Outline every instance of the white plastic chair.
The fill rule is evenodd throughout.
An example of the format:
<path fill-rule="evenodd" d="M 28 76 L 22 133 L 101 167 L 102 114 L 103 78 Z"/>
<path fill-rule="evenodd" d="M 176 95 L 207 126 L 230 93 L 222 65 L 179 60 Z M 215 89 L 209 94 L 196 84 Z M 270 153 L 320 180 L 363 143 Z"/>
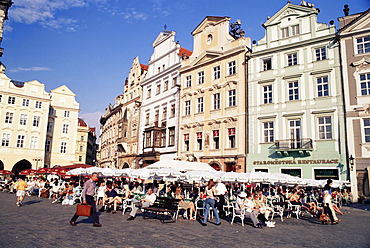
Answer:
<path fill-rule="evenodd" d="M 231 224 L 233 224 L 235 217 L 237 217 L 241 219 L 242 226 L 244 226 L 244 220 L 245 216 L 244 214 L 244 210 L 237 210 L 236 205 L 238 203 L 234 202 L 236 203 L 233 203 L 232 214 L 233 215 L 232 218 Z"/>
<path fill-rule="evenodd" d="M 290 203 L 292 202 L 288 202 L 288 209 L 292 210 L 290 211 L 289 212 L 287 217 L 291 217 L 292 212 L 294 214 L 295 214 L 297 219 L 299 219 L 299 217 L 301 213 L 301 206 L 299 205 L 294 205 Z"/>
<path fill-rule="evenodd" d="M 133 203 L 132 199 L 126 199 L 123 201 L 122 208 L 122 215 L 124 215 L 127 208 L 128 208 L 132 209 Z"/>

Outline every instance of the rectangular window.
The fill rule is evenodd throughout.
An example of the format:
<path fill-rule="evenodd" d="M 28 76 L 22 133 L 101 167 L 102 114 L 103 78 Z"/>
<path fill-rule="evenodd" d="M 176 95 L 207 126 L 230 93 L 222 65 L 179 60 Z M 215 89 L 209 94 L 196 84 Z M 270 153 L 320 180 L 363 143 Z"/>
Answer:
<path fill-rule="evenodd" d="M 22 106 L 28 107 L 29 105 L 29 99 L 23 99 L 22 102 Z"/>
<path fill-rule="evenodd" d="M 40 116 L 34 116 L 33 121 L 33 127 L 39 127 L 40 121 Z"/>
<path fill-rule="evenodd" d="M 274 142 L 274 122 L 264 122 L 263 124 L 264 140 L 265 143 L 269 143 Z"/>
<path fill-rule="evenodd" d="M 147 91 L 147 99 L 151 98 L 151 89 L 150 87 Z"/>
<path fill-rule="evenodd" d="M 204 98 L 202 97 L 198 98 L 197 99 L 197 113 L 203 113 L 204 111 Z"/>
<path fill-rule="evenodd" d="M 168 89 L 168 81 L 165 81 L 164 83 L 164 87 L 163 91 L 167 91 Z"/>
<path fill-rule="evenodd" d="M 162 130 L 161 133 L 161 141 L 160 145 L 161 147 L 165 147 L 166 145 L 166 130 Z"/>
<path fill-rule="evenodd" d="M 190 149 L 189 138 L 189 134 L 184 134 L 184 145 L 185 151 L 189 151 Z"/>
<path fill-rule="evenodd" d="M 173 77 L 172 80 L 172 87 L 176 87 L 177 83 L 177 77 Z"/>
<path fill-rule="evenodd" d="M 155 119 L 154 117 L 155 126 L 158 126 L 159 118 L 159 110 L 155 110 Z"/>
<path fill-rule="evenodd" d="M 267 86 L 263 86 L 263 94 L 264 104 L 272 103 L 272 85 L 265 85 Z"/>
<path fill-rule="evenodd" d="M 230 62 L 228 64 L 229 71 L 229 75 L 237 74 L 236 73 L 236 62 L 234 61 Z"/>
<path fill-rule="evenodd" d="M 320 139 L 332 139 L 332 126 L 331 117 L 319 117 L 318 120 L 319 138 Z"/>
<path fill-rule="evenodd" d="M 191 101 L 189 100 L 187 101 L 185 101 L 185 115 L 190 115 L 191 114 L 190 110 L 191 106 Z"/>
<path fill-rule="evenodd" d="M 360 77 L 361 95 L 370 95 L 370 73 L 366 73 L 368 74 L 361 74 Z"/>
<path fill-rule="evenodd" d="M 13 120 L 13 113 L 10 112 L 6 112 L 5 123 L 7 123 L 11 124 Z"/>
<path fill-rule="evenodd" d="M 64 117 L 70 117 L 70 111 L 64 111 Z"/>
<path fill-rule="evenodd" d="M 25 114 L 21 114 L 20 117 L 20 125 L 26 125 L 27 121 L 27 115 Z"/>
<path fill-rule="evenodd" d="M 290 102 L 292 100 L 298 100 L 299 98 L 299 92 L 298 81 L 293 81 L 295 82 L 288 82 L 288 92 Z"/>
<path fill-rule="evenodd" d="M 299 33 L 299 25 L 293 25 L 291 28 L 291 34 L 292 36 L 299 35 L 300 31 Z"/>
<path fill-rule="evenodd" d="M 81 162 L 82 162 L 82 156 L 79 156 L 78 161 Z"/>
<path fill-rule="evenodd" d="M 288 54 L 287 57 L 287 65 L 290 66 L 296 65 L 298 64 L 297 59 L 297 53 L 291 53 L 293 54 Z"/>
<path fill-rule="evenodd" d="M 202 144 L 203 146 L 202 132 L 198 132 L 196 133 L 197 137 L 197 146 L 198 150 L 202 150 L 203 149 Z"/>
<path fill-rule="evenodd" d="M 219 141 L 220 143 L 219 138 L 219 130 L 213 130 L 213 147 L 214 149 L 218 149 L 220 148 L 219 143 L 220 145 Z"/>
<path fill-rule="evenodd" d="M 364 123 L 364 134 L 365 142 L 368 143 L 370 142 L 370 118 L 365 118 L 367 119 L 363 119 Z"/>
<path fill-rule="evenodd" d="M 282 38 L 286 38 L 289 37 L 289 29 L 287 26 L 286 28 L 282 28 L 281 31 L 281 36 Z"/>
<path fill-rule="evenodd" d="M 171 107 L 171 111 L 170 116 L 171 118 L 175 117 L 176 109 L 175 104 L 172 104 Z"/>
<path fill-rule="evenodd" d="M 79 151 L 82 152 L 83 150 L 83 146 L 79 146 Z"/>
<path fill-rule="evenodd" d="M 66 153 L 67 147 L 67 142 L 61 142 L 60 151 L 60 153 Z"/>
<path fill-rule="evenodd" d="M 156 87 L 156 95 L 159 95 L 161 90 L 161 88 L 160 84 L 157 84 Z"/>
<path fill-rule="evenodd" d="M 198 73 L 198 84 L 204 84 L 204 71 L 202 71 Z"/>
<path fill-rule="evenodd" d="M 235 90 L 231 90 L 228 92 L 229 98 L 228 96 L 229 100 L 229 107 L 234 106 L 236 106 L 236 90 L 234 89 Z"/>
<path fill-rule="evenodd" d="M 328 77 L 326 76 L 322 76 L 324 77 L 319 77 L 318 76 L 317 81 L 318 97 L 329 96 L 329 92 Z"/>
<path fill-rule="evenodd" d="M 325 60 L 326 58 L 326 48 L 324 47 L 319 48 L 315 49 L 316 61 Z"/>
<path fill-rule="evenodd" d="M 169 141 L 168 146 L 174 146 L 175 144 L 175 127 L 170 127 L 169 130 Z"/>
<path fill-rule="evenodd" d="M 50 152 L 51 145 L 51 141 L 50 140 L 46 140 L 45 145 L 45 150 L 46 152 Z"/>
<path fill-rule="evenodd" d="M 229 148 L 234 148 L 236 147 L 235 138 L 235 128 L 229 128 L 228 130 L 228 134 Z"/>
<path fill-rule="evenodd" d="M 150 113 L 146 113 L 145 125 L 149 125 L 150 115 Z"/>
<path fill-rule="evenodd" d="M 67 134 L 68 133 L 69 125 L 70 124 L 63 124 L 62 131 L 63 134 Z"/>
<path fill-rule="evenodd" d="M 84 136 L 81 136 L 80 139 L 80 141 L 84 141 Z"/>
<path fill-rule="evenodd" d="M 369 36 L 361 37 L 356 39 L 357 43 L 357 50 L 358 54 L 370 52 L 370 34 Z"/>
<path fill-rule="evenodd" d="M 161 141 L 161 132 L 159 131 L 154 131 L 154 147 L 160 147 Z"/>
<path fill-rule="evenodd" d="M 8 133 L 3 133 L 2 140 L 2 146 L 8 147 L 10 142 L 10 134 Z"/>
<path fill-rule="evenodd" d="M 215 80 L 220 78 L 220 66 L 217 66 L 213 68 L 213 79 Z"/>
<path fill-rule="evenodd" d="M 187 76 L 186 79 L 186 88 L 189 87 L 193 86 L 192 85 L 192 80 L 191 76 Z"/>
<path fill-rule="evenodd" d="M 24 146 L 25 135 L 18 135 L 17 138 L 17 148 L 23 148 Z"/>
<path fill-rule="evenodd" d="M 53 116 L 55 112 L 56 111 L 52 108 L 49 108 L 49 116 Z"/>
<path fill-rule="evenodd" d="M 272 68 L 272 58 L 264 58 L 266 59 L 262 59 L 263 72 L 264 71 L 271 70 Z"/>
<path fill-rule="evenodd" d="M 163 107 L 162 118 L 162 120 L 166 120 L 167 118 L 167 107 Z"/>
<path fill-rule="evenodd" d="M 53 128 L 53 122 L 48 122 L 47 125 L 47 132 L 52 132 Z"/>
<path fill-rule="evenodd" d="M 8 100 L 8 104 L 15 104 L 15 97 L 9 96 Z"/>
<path fill-rule="evenodd" d="M 34 136 L 31 136 L 30 147 L 30 149 L 37 149 L 38 143 L 38 137 Z"/>
<path fill-rule="evenodd" d="M 0 95 L 0 103 L 2 100 L 2 95 Z"/>
<path fill-rule="evenodd" d="M 145 135 L 145 147 L 151 147 L 152 146 L 151 141 L 151 132 L 146 132 Z"/>
<path fill-rule="evenodd" d="M 217 93 L 213 95 L 213 108 L 214 110 L 222 108 L 220 106 L 221 99 L 220 98 L 220 93 Z"/>
<path fill-rule="evenodd" d="M 42 107 L 42 102 L 38 101 L 36 101 L 35 104 L 35 108 L 37 108 L 41 109 Z"/>

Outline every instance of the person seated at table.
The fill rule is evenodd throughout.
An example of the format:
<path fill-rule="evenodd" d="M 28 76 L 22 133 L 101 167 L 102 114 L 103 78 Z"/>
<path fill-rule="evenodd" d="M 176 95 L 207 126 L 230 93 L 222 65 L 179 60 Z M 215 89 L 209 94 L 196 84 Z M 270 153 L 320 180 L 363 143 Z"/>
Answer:
<path fill-rule="evenodd" d="M 99 205 L 103 205 L 103 200 L 105 193 L 106 187 L 105 182 L 101 182 L 97 190 L 97 204 Z"/>
<path fill-rule="evenodd" d="M 196 212 L 194 203 L 190 201 L 189 202 L 185 202 L 184 198 L 185 198 L 183 194 L 182 193 L 182 189 L 179 185 L 179 188 L 178 186 L 174 195 L 175 200 L 176 199 L 179 199 L 180 201 L 178 205 L 181 209 L 185 209 L 187 211 L 188 208 L 190 211 L 189 220 L 195 220 L 193 213 L 195 213 Z"/>
<path fill-rule="evenodd" d="M 126 220 L 134 220 L 136 216 L 137 210 L 140 208 L 144 208 L 153 205 L 156 200 L 156 196 L 151 188 L 149 188 L 146 195 L 144 199 L 142 199 L 139 201 L 135 199 L 133 199 L 133 203 L 132 210 L 130 213 L 130 217 Z"/>
<path fill-rule="evenodd" d="M 253 203 L 255 207 L 255 208 L 259 210 L 260 215 L 257 216 L 259 220 L 260 220 L 264 223 L 266 222 L 272 210 L 269 206 L 268 208 L 265 203 L 266 203 L 265 197 L 262 193 L 262 191 L 260 191 L 256 193 L 253 198 Z"/>
<path fill-rule="evenodd" d="M 142 186 L 139 184 L 140 183 L 136 181 L 134 184 L 134 186 L 132 190 L 131 191 L 132 193 L 137 194 L 141 194 L 143 190 Z"/>
<path fill-rule="evenodd" d="M 121 204 L 122 203 L 121 199 L 118 195 L 116 191 L 116 190 L 113 189 L 113 183 L 110 181 L 109 180 L 106 184 L 106 188 L 103 200 L 103 204 L 106 205 L 107 209 L 106 211 L 109 212 L 113 211 L 112 210 L 112 203 L 114 203 L 113 212 L 112 212 L 113 214 L 116 213 L 117 202 Z"/>
<path fill-rule="evenodd" d="M 350 195 L 351 197 L 350 193 L 346 190 L 348 189 L 343 189 L 342 197 L 342 201 L 343 205 L 348 205 L 350 202 Z"/>
<path fill-rule="evenodd" d="M 254 205 L 253 202 L 252 198 L 252 194 L 248 192 L 249 193 L 245 193 L 243 190 L 238 196 L 236 202 L 236 211 L 237 213 L 241 213 L 241 211 L 244 211 L 244 216 L 251 219 L 255 228 L 262 228 L 262 226 L 263 224 L 259 222 L 258 217 L 257 219 L 255 210 L 257 210 Z"/>

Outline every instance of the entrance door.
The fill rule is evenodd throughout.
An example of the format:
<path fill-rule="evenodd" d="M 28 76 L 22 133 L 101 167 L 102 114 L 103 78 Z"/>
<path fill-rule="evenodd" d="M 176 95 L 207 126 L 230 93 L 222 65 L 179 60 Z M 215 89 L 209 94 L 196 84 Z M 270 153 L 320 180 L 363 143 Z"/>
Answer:
<path fill-rule="evenodd" d="M 301 120 L 299 119 L 289 120 L 290 133 L 291 145 L 291 149 L 297 149 L 301 148 Z"/>

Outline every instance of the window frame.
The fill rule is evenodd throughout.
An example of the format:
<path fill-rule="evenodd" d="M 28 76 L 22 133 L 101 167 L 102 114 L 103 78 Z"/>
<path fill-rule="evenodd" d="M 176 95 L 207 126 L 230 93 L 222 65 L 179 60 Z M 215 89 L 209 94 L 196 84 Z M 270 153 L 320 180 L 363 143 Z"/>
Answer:
<path fill-rule="evenodd" d="M 287 82 L 288 86 L 288 100 L 291 101 L 298 100 L 300 99 L 299 94 L 299 81 L 297 80 L 293 81 L 291 81 Z"/>
<path fill-rule="evenodd" d="M 236 93 L 236 89 L 232 89 L 228 91 L 228 107 L 235 107 L 237 104 Z"/>
<path fill-rule="evenodd" d="M 267 84 L 269 85 L 262 85 L 263 99 L 263 104 L 268 104 L 273 103 L 273 89 L 272 84 Z"/>
<path fill-rule="evenodd" d="M 228 74 L 229 76 L 234 75 L 237 73 L 236 65 L 236 61 L 234 60 L 229 62 L 228 63 Z"/>
<path fill-rule="evenodd" d="M 274 121 L 266 121 L 262 123 L 263 133 L 263 142 L 266 143 L 273 143 L 274 141 Z"/>
<path fill-rule="evenodd" d="M 213 68 L 213 80 L 216 80 L 221 78 L 221 66 L 219 65 L 214 67 Z"/>
<path fill-rule="evenodd" d="M 323 75 L 325 76 L 319 76 L 315 78 L 316 80 L 317 97 L 325 97 L 330 96 L 329 81 L 329 76 L 327 75 Z M 323 82 L 319 82 L 319 80 L 321 81 Z M 325 81 L 326 78 L 326 83 Z M 328 93 L 325 93 L 326 92 Z M 321 94 L 323 95 L 320 95 Z"/>
<path fill-rule="evenodd" d="M 333 127 L 332 116 L 319 116 L 318 118 L 317 116 L 318 138 L 320 140 L 329 140 L 333 139 Z M 328 118 L 330 122 L 326 122 Z M 324 121 L 321 123 L 319 122 Z"/>

